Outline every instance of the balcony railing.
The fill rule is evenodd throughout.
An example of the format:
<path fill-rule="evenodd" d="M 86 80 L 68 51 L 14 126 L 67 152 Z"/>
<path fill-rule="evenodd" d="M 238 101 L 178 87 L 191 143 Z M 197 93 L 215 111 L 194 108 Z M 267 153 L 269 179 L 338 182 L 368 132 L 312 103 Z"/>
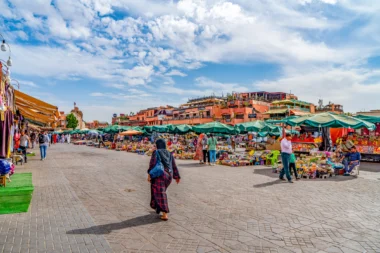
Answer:
<path fill-rule="evenodd" d="M 310 112 L 310 109 L 308 108 L 304 108 L 297 106 L 272 106 L 271 105 L 270 110 L 282 109 L 286 109 L 293 110 L 291 109 L 298 110 L 308 112 Z"/>
<path fill-rule="evenodd" d="M 204 118 L 208 119 L 213 117 L 209 116 L 207 116 L 199 117 L 201 116 L 197 116 L 193 117 L 174 117 L 170 119 L 170 118 L 166 120 L 180 120 L 195 119 Z"/>

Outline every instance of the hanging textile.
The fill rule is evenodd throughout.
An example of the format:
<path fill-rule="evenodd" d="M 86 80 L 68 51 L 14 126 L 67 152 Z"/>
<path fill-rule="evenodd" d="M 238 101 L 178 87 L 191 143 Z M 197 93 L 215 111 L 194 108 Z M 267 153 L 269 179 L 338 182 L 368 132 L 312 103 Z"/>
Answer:
<path fill-rule="evenodd" d="M 11 136 L 11 129 L 13 122 L 13 113 L 10 111 L 4 111 L 4 120 L 0 120 L 0 158 L 7 158 L 8 156 L 8 152 L 10 148 L 9 144 L 9 140 Z"/>

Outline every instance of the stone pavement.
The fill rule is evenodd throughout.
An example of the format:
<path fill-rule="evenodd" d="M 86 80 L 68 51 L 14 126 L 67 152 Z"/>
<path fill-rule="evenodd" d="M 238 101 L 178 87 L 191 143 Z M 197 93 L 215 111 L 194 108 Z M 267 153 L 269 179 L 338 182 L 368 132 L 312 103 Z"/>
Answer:
<path fill-rule="evenodd" d="M 48 158 L 44 163 L 33 157 L 26 166 L 18 166 L 16 172 L 32 171 L 35 188 L 29 213 L 10 215 L 0 215 L 0 252 L 225 252 L 279 253 L 284 252 L 380 252 L 380 176 L 375 172 L 361 172 L 359 178 L 339 177 L 322 180 L 303 180 L 292 184 L 280 182 L 268 167 L 248 167 L 202 166 L 193 161 L 177 161 L 183 181 L 177 186 L 174 182 L 169 189 L 170 220 L 166 222 L 160 221 L 149 206 L 150 192 L 146 177 L 146 173 L 149 157 L 133 154 L 65 144 L 57 144 L 48 150 Z"/>

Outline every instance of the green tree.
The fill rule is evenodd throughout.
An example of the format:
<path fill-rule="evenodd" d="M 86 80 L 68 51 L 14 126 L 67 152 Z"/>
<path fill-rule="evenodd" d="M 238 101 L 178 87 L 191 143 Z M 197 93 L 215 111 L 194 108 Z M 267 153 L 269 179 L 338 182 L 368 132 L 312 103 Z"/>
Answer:
<path fill-rule="evenodd" d="M 67 126 L 65 127 L 75 129 L 78 125 L 78 121 L 76 117 L 75 118 L 74 114 L 70 113 L 72 114 L 67 115 L 66 119 L 67 123 Z"/>

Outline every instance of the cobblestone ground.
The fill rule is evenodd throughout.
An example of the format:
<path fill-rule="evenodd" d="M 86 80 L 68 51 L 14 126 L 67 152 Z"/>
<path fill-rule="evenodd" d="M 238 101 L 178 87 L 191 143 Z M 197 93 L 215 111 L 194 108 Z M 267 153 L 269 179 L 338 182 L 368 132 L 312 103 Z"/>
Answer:
<path fill-rule="evenodd" d="M 58 144 L 48 150 L 48 159 L 42 163 L 35 156 L 26 165 L 17 167 L 17 172 L 32 171 L 35 188 L 29 213 L 10 215 L 0 215 L 0 252 L 200 252 L 241 252 L 264 253 L 299 252 L 380 252 L 380 173 L 362 171 L 359 178 L 339 177 L 322 180 L 303 180 L 292 184 L 280 182 L 270 169 L 263 167 L 249 167 L 201 166 L 192 161 L 178 161 L 182 180 L 181 185 L 172 184 L 169 189 L 170 221 L 164 222 L 159 220 L 149 207 L 150 191 L 145 178 L 149 157 L 133 154 L 65 144 Z"/>

